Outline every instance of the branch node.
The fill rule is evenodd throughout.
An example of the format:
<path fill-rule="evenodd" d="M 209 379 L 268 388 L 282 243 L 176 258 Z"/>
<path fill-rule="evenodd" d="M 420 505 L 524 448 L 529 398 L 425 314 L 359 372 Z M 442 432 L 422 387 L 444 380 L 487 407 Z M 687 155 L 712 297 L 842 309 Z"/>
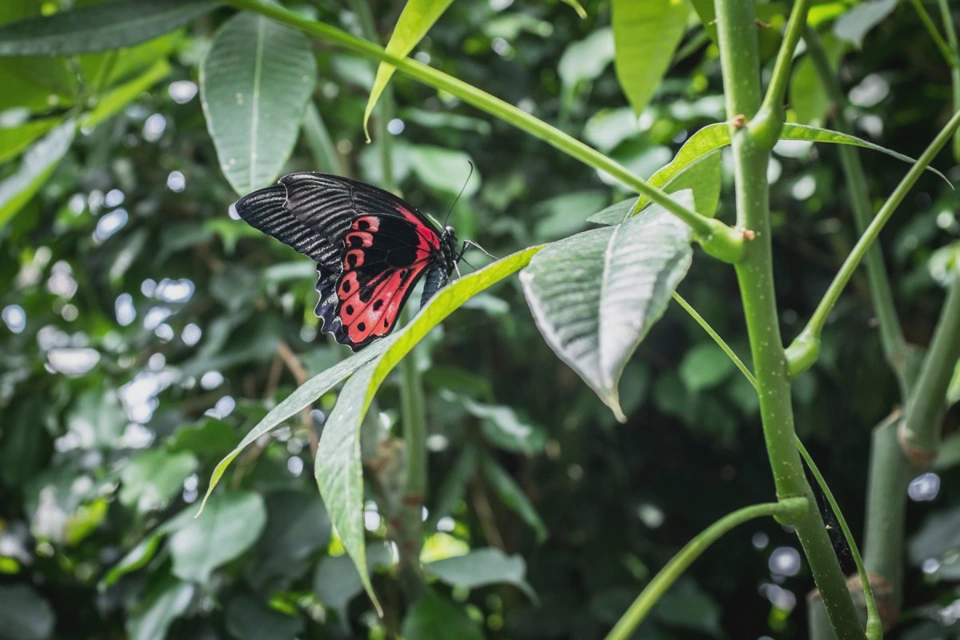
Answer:
<path fill-rule="evenodd" d="M 758 28 L 763 29 L 767 29 L 771 28 L 771 24 L 767 22 L 763 21 L 759 19 L 755 19 L 755 23 Z"/>
<path fill-rule="evenodd" d="M 748 241 L 752 241 L 756 239 L 756 233 L 752 230 L 743 228 L 739 230 L 744 240 Z"/>
<path fill-rule="evenodd" d="M 911 433 L 906 426 L 906 421 L 901 421 L 898 427 L 897 434 L 898 442 L 901 450 L 916 471 L 925 471 L 932 465 L 937 456 L 937 452 L 926 448 L 916 443 L 911 437 Z"/>
<path fill-rule="evenodd" d="M 743 114 L 739 114 L 730 119 L 729 124 L 736 129 L 740 129 L 745 126 L 746 122 L 746 118 Z"/>

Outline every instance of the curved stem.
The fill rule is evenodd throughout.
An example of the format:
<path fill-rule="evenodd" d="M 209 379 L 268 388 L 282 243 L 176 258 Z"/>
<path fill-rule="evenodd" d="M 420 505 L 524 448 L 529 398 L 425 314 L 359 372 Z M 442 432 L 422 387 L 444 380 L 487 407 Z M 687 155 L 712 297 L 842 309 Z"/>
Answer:
<path fill-rule="evenodd" d="M 733 350 L 712 327 L 688 302 L 677 293 L 673 292 L 672 296 L 681 306 L 700 326 L 715 342 L 721 349 L 733 362 L 755 389 L 757 388 L 757 382 L 754 376 Z"/>
<path fill-rule="evenodd" d="M 916 163 L 901 181 L 868 226 L 841 267 L 802 333 L 807 334 L 818 340 L 830 312 L 838 300 L 842 291 L 851 278 L 866 254 L 878 237 L 884 226 L 916 182 L 960 125 L 960 110 L 952 117 L 927 148 Z"/>
<path fill-rule="evenodd" d="M 691 227 L 698 241 L 706 252 L 726 262 L 734 263 L 741 257 L 745 243 L 742 233 L 715 219 L 704 216 L 683 206 L 672 199 L 663 191 L 651 185 L 620 164 L 593 148 L 528 113 L 465 82 L 411 59 L 398 57 L 387 52 L 378 45 L 356 37 L 338 28 L 308 19 L 296 13 L 262 0 L 226 0 L 230 5 L 257 13 L 299 30 L 312 37 L 333 43 L 359 55 L 390 63 L 399 71 L 435 88 L 445 91 L 478 108 L 544 141 L 596 170 L 604 172 L 668 210 Z"/>
<path fill-rule="evenodd" d="M 793 5 L 784 36 L 767 90 L 760 110 L 781 110 L 784 100 L 789 79 L 795 49 L 806 24 L 806 20 L 811 0 L 797 0 Z"/>
<path fill-rule="evenodd" d="M 607 636 L 605 640 L 628 640 L 650 611 L 690 565 L 719 538 L 732 529 L 753 519 L 768 516 L 779 516 L 794 520 L 805 511 L 809 510 L 809 501 L 805 498 L 793 498 L 774 503 L 767 503 L 745 507 L 723 517 L 698 535 L 679 551 L 654 578 L 641 593 Z"/>

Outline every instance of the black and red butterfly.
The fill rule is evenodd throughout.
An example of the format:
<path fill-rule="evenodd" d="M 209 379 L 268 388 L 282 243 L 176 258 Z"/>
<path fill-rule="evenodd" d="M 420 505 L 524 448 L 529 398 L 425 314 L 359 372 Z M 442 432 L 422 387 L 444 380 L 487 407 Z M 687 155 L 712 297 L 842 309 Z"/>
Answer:
<path fill-rule="evenodd" d="M 449 226 L 439 229 L 412 206 L 391 193 L 358 181 L 329 174 L 303 172 L 283 176 L 277 185 L 250 193 L 232 205 L 231 210 L 250 225 L 317 261 L 319 301 L 315 311 L 321 322 L 321 330 L 355 351 L 388 334 L 396 324 L 402 308 L 420 277 L 426 274 L 421 307 L 448 281 L 469 242 L 458 252 L 455 230 Z"/>

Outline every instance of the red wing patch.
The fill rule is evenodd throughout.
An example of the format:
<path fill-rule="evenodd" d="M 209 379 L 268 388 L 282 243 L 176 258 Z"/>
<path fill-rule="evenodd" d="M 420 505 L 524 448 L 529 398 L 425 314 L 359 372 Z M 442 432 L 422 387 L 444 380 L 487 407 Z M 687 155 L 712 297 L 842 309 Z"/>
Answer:
<path fill-rule="evenodd" d="M 345 286 L 356 290 L 350 297 L 341 296 L 338 312 L 342 325 L 342 330 L 351 343 L 358 346 L 373 339 L 387 335 L 393 328 L 396 323 L 403 305 L 413 286 L 429 262 L 420 262 L 407 268 L 384 271 L 377 278 L 361 288 L 353 286 L 357 281 L 357 271 L 344 272 L 340 280 L 339 291 L 343 292 Z"/>

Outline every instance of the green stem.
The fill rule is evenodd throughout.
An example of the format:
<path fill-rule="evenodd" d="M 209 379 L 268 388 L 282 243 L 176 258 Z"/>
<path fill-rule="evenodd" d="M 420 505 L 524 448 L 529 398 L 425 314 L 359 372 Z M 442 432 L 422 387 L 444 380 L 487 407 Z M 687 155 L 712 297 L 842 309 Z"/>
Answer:
<path fill-rule="evenodd" d="M 957 64 L 954 51 L 949 47 L 929 14 L 923 6 L 921 0 L 910 0 L 911 3 L 928 32 L 931 38 L 940 51 L 948 65 L 955 67 Z"/>
<path fill-rule="evenodd" d="M 723 517 L 698 535 L 679 551 L 653 579 L 636 599 L 607 636 L 605 640 L 630 640 L 635 630 L 667 591 L 693 562 L 717 540 L 732 529 L 753 519 L 768 516 L 778 516 L 790 520 L 796 520 L 811 507 L 806 498 L 793 498 L 774 503 L 766 503 L 742 508 Z"/>
<path fill-rule="evenodd" d="M 736 267 L 754 364 L 764 434 L 778 498 L 805 497 L 812 495 L 795 442 L 789 371 L 780 333 L 773 276 L 768 184 L 766 175 L 770 152 L 775 141 L 765 131 L 753 132 L 748 127 L 732 131 L 738 224 L 756 233 L 756 239 L 746 244 L 743 258 Z M 741 0 L 715 0 L 721 63 L 728 119 L 741 115 L 748 119 L 760 109 L 759 59 L 756 33 L 754 3 Z M 862 630 L 838 561 L 818 509 L 810 509 L 794 525 L 836 633 L 841 640 L 862 639 Z M 805 22 L 805 16 L 794 13 L 791 20 Z M 791 43 L 785 38 L 784 48 Z M 797 27 L 788 27 L 788 34 Z"/>
<path fill-rule="evenodd" d="M 734 363 L 745 377 L 756 390 L 757 387 L 757 381 L 751 372 L 733 350 L 712 327 L 688 302 L 677 293 L 673 292 L 672 296 L 681 306 L 700 326 L 715 342 L 721 349 Z"/>
<path fill-rule="evenodd" d="M 797 437 L 796 444 L 800 453 L 824 494 L 841 528 L 856 565 L 863 586 L 865 602 L 867 611 L 866 632 L 867 640 L 879 640 L 883 635 L 882 626 L 870 581 L 854 537 L 846 521 L 832 492 L 811 456 L 801 441 Z"/>
<path fill-rule="evenodd" d="M 887 360 L 900 382 L 902 396 L 906 398 L 906 345 L 894 303 L 892 290 L 879 245 L 869 249 L 864 258 L 874 307 L 878 319 L 881 342 Z M 847 145 L 839 145 L 838 151 L 849 192 L 849 197 L 859 233 L 864 234 L 873 216 L 873 211 L 870 203 L 865 172 L 857 149 Z M 813 29 L 808 29 L 805 34 L 809 55 L 835 110 L 834 129 L 844 133 L 851 133 L 852 126 L 846 114 L 846 100 L 819 36 Z"/>
<path fill-rule="evenodd" d="M 691 227 L 698 241 L 707 253 L 730 264 L 736 262 L 742 254 L 745 243 L 742 232 L 732 228 L 717 220 L 692 211 L 672 199 L 663 191 L 651 185 L 620 164 L 582 142 L 524 111 L 469 84 L 414 60 L 394 56 L 376 44 L 357 38 L 338 28 L 308 19 L 299 14 L 263 0 L 226 0 L 233 7 L 252 11 L 299 30 L 315 38 L 333 43 L 356 54 L 392 64 L 401 72 L 437 89 L 442 90 L 538 138 L 598 171 L 602 171 L 671 212 Z"/>
<path fill-rule="evenodd" d="M 307 144 L 310 149 L 318 169 L 340 175 L 348 175 L 345 164 L 334 145 L 324 122 L 315 104 L 311 102 L 307 106 L 304 119 L 304 133 Z"/>
<path fill-rule="evenodd" d="M 829 314 L 862 260 L 877 238 L 890 217 L 922 174 L 960 125 L 960 111 L 957 111 L 898 185 L 868 226 L 841 267 L 809 321 L 795 343 L 799 346 L 819 343 L 820 336 Z M 803 358 L 809 347 L 795 349 L 791 344 L 791 359 Z"/>
<path fill-rule="evenodd" d="M 960 354 L 960 275 L 955 275 L 949 286 L 946 301 L 915 385 L 906 407 L 905 415 L 901 428 L 901 442 L 916 467 L 923 469 L 935 457 L 939 442 L 942 416 L 945 410 L 946 393 Z"/>
<path fill-rule="evenodd" d="M 939 6 L 947 37 L 950 55 L 947 59 L 951 67 L 951 76 L 953 95 L 953 106 L 955 111 L 960 111 L 960 47 L 953 18 L 947 0 L 938 0 Z M 960 131 L 954 136 L 954 159 L 960 162 Z"/>

